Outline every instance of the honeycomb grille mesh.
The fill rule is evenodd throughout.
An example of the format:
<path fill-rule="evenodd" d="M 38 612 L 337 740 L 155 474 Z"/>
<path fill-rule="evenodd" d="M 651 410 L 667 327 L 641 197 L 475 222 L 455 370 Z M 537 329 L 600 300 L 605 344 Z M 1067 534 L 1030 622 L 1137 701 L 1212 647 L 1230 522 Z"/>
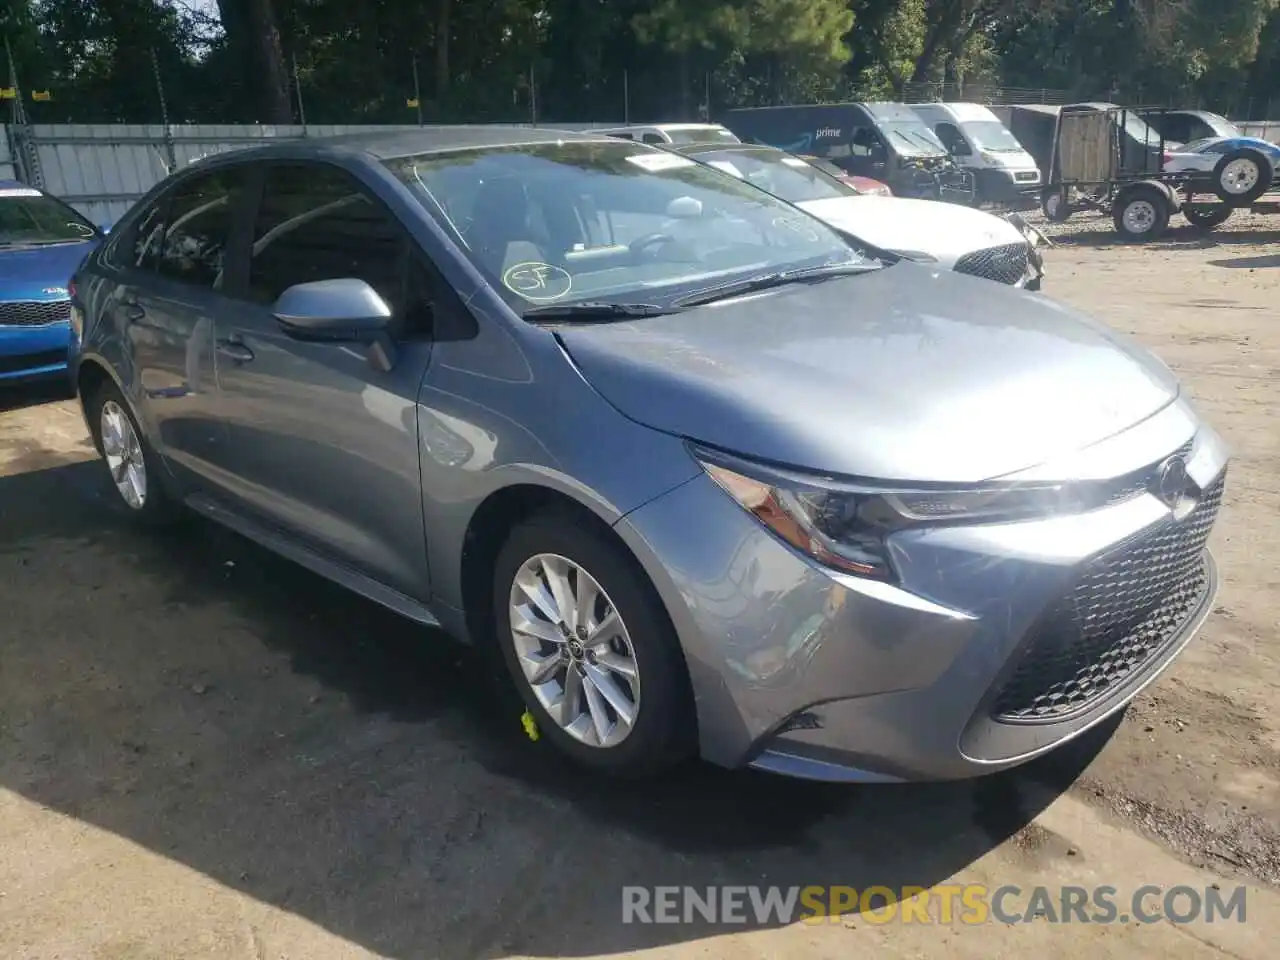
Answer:
<path fill-rule="evenodd" d="M 0 302 L 0 326 L 39 326 L 68 321 L 70 317 L 70 301 L 65 299 L 57 301 L 10 301 Z"/>
<path fill-rule="evenodd" d="M 1024 275 L 1027 269 L 1028 259 L 1027 246 L 1024 242 L 991 247 L 968 254 L 957 260 L 954 270 L 958 273 L 979 277 L 1010 285 L 1017 283 Z"/>
<path fill-rule="evenodd" d="M 1205 491 L 1197 508 L 1181 522 L 1169 521 L 1150 534 L 1090 562 L 1069 594 L 1050 610 L 1032 630 L 1012 674 L 998 692 L 992 713 L 998 721 L 1048 722 L 1073 714 L 1123 682 L 1152 659 L 1197 610 L 1209 585 L 1203 553 L 1222 501 L 1225 473 Z"/>

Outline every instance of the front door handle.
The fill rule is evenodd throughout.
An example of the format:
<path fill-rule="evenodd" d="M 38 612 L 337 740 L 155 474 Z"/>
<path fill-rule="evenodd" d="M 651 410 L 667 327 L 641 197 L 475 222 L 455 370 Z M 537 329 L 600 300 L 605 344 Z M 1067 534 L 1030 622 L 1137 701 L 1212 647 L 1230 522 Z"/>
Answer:
<path fill-rule="evenodd" d="M 136 303 L 128 303 L 125 308 L 125 317 L 130 322 L 138 322 L 145 318 L 146 314 L 146 310 Z"/>
<path fill-rule="evenodd" d="M 245 363 L 253 360 L 255 356 L 252 350 L 243 343 L 233 339 L 218 340 L 217 349 L 219 353 L 237 363 Z"/>

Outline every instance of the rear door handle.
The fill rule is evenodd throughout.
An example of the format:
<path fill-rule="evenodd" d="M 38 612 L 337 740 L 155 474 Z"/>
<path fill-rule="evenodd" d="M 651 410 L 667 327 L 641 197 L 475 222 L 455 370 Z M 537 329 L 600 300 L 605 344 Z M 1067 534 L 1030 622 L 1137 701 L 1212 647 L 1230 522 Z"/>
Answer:
<path fill-rule="evenodd" d="M 219 353 L 237 363 L 245 363 L 253 360 L 255 356 L 250 348 L 237 340 L 230 339 L 218 340 L 217 349 Z"/>

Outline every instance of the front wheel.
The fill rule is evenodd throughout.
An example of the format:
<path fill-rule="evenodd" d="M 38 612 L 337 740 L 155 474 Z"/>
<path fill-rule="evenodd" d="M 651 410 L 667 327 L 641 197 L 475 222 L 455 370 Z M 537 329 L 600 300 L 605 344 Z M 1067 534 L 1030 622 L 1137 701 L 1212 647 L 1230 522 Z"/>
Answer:
<path fill-rule="evenodd" d="M 494 586 L 495 620 L 504 660 L 521 696 L 549 740 L 575 761 L 611 775 L 636 776 L 652 773 L 688 755 L 697 741 L 687 674 L 679 642 L 654 589 L 632 558 L 607 535 L 567 512 L 554 510 L 533 517 L 513 529 L 496 562 Z"/>
<path fill-rule="evenodd" d="M 1045 191 L 1042 196 L 1041 203 L 1043 213 L 1050 222 L 1059 223 L 1066 222 L 1074 212 L 1069 202 L 1065 187 Z"/>
<path fill-rule="evenodd" d="M 1213 173 L 1213 190 L 1224 202 L 1233 206 L 1244 206 L 1252 203 L 1260 197 L 1270 188 L 1273 177 L 1272 165 L 1264 155 L 1256 150 L 1246 148 L 1233 151 L 1223 156 L 1216 164 Z"/>
<path fill-rule="evenodd" d="M 1148 242 L 1159 238 L 1167 227 L 1170 215 L 1169 199 L 1157 188 L 1149 186 L 1140 186 L 1121 194 L 1113 203 L 1113 223 L 1116 230 L 1124 239 L 1137 242 Z"/>

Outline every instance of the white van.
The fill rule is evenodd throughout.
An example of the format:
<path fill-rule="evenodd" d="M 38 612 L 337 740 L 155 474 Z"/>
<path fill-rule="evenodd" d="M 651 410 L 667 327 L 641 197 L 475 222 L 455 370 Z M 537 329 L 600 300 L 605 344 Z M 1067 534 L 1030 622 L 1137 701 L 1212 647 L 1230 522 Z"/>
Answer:
<path fill-rule="evenodd" d="M 974 174 L 979 202 L 1008 203 L 1037 196 L 1041 182 L 1041 174 L 1034 159 L 987 106 L 974 103 L 943 103 L 911 104 L 913 110 L 931 127 L 959 164 Z"/>
<path fill-rule="evenodd" d="M 614 128 L 592 129 L 586 132 L 659 145 L 679 145 L 708 142 L 737 143 L 740 139 L 722 125 L 705 123 L 660 123 L 643 125 L 632 125 Z"/>

